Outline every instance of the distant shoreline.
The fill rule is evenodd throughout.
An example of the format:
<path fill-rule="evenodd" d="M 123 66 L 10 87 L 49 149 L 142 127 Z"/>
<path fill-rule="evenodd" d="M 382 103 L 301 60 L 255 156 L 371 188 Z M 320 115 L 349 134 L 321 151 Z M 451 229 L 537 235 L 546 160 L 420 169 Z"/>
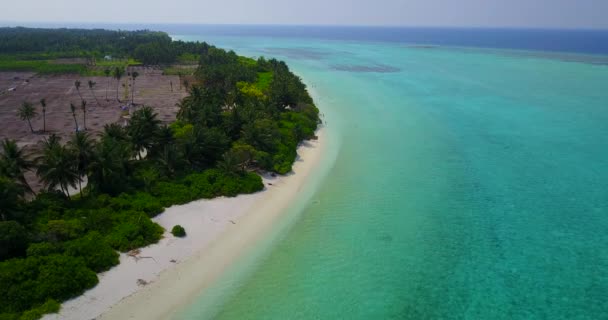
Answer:
<path fill-rule="evenodd" d="M 310 175 L 320 163 L 325 143 L 325 129 L 320 128 L 317 133 L 319 138 L 315 141 L 305 141 L 298 149 L 299 160 L 293 165 L 293 174 L 264 178 L 265 190 L 251 195 L 240 195 L 235 198 L 221 198 L 202 200 L 168 208 L 153 220 L 167 229 L 176 224 L 183 224 L 189 236 L 179 240 L 166 231 L 163 239 L 158 243 L 141 249 L 140 257 L 150 257 L 137 260 L 124 254 L 120 256 L 121 264 L 100 275 L 99 285 L 80 296 L 64 303 L 59 314 L 48 314 L 43 319 L 124 319 L 128 318 L 143 319 L 165 319 L 189 302 L 220 277 L 225 269 L 245 252 L 273 226 L 297 196 Z"/>

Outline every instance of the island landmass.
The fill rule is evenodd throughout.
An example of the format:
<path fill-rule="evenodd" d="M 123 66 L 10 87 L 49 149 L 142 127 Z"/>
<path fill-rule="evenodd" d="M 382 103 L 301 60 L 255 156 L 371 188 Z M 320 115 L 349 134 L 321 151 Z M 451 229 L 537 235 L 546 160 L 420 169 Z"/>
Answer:
<path fill-rule="evenodd" d="M 140 248 L 156 243 L 169 233 L 151 219 L 171 206 L 188 203 L 195 200 L 255 193 L 265 188 L 260 173 L 285 174 L 291 171 L 301 142 L 314 138 L 320 121 L 318 110 L 300 78 L 293 74 L 284 62 L 273 59 L 250 59 L 205 43 L 174 41 L 163 32 L 65 29 L 0 28 L 0 108 L 4 123 L 20 123 L 22 132 L 14 136 L 5 126 L 0 153 L 0 283 L 0 319 L 36 319 L 59 310 L 61 302 L 77 296 L 99 283 L 97 273 L 106 271 L 119 264 L 119 252 L 136 255 Z M 37 82 L 41 89 L 59 79 L 71 82 L 68 93 L 55 94 L 51 100 L 29 86 Z M 147 78 L 153 79 L 146 88 L 159 91 L 157 83 L 164 83 L 163 94 L 176 100 L 177 106 L 163 104 L 170 100 L 159 100 L 136 86 Z M 175 236 L 189 236 L 188 225 L 174 227 Z M 111 114 L 93 120 L 97 114 Z"/>

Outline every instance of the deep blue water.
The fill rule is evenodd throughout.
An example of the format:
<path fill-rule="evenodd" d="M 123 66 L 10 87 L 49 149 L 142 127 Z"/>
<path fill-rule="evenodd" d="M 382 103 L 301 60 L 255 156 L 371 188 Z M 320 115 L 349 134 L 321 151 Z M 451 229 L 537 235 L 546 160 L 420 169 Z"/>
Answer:
<path fill-rule="evenodd" d="M 201 33 L 225 36 L 257 36 L 307 38 L 334 40 L 391 42 L 415 44 L 512 49 L 584 53 L 593 54 L 608 54 L 608 31 L 588 30 L 552 30 L 530 29 L 495 29 L 473 28 L 423 28 L 389 27 L 344 27 L 310 26 L 217 26 L 209 25 L 207 26 L 168 26 L 164 28 L 172 33 L 185 34 Z"/>
<path fill-rule="evenodd" d="M 12 26 L 20 25 L 39 27 L 60 27 L 65 26 L 76 27 L 122 29 L 126 30 L 141 29 L 162 30 L 171 34 L 190 35 L 199 34 L 220 36 L 309 38 L 314 39 L 385 42 L 427 45 L 530 50 L 551 52 L 597 54 L 603 54 L 608 55 L 608 30 L 590 30 L 528 29 L 506 28 L 499 29 L 487 28 L 394 27 L 338 26 L 287 26 L 265 25 L 213 25 L 165 24 L 106 24 L 100 23 L 92 24 L 72 23 L 68 24 L 46 23 L 14 23 L 3 23 Z"/>

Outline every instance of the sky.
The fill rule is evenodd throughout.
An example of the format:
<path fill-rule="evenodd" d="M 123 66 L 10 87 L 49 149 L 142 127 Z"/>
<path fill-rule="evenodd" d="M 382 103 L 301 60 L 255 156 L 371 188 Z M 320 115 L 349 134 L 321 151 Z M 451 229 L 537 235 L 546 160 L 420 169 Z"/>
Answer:
<path fill-rule="evenodd" d="M 55 22 L 64 23 L 79 22 L 102 23 L 184 23 L 207 24 L 284 24 L 307 25 L 357 25 L 495 27 L 570 28 L 608 29 L 608 0 L 161 0 L 0 0 L 0 22 Z"/>

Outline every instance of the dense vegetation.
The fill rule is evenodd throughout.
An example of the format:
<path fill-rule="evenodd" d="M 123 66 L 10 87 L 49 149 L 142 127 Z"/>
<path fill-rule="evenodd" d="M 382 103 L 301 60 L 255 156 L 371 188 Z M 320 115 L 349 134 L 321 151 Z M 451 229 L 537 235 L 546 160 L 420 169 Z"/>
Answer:
<path fill-rule="evenodd" d="M 197 83 L 190 85 L 190 95 L 181 101 L 177 121 L 168 126 L 162 125 L 151 108 L 142 107 L 132 113 L 128 126 L 107 125 L 98 138 L 86 132 L 77 132 L 67 143 L 54 135 L 47 136 L 37 156 L 28 155 L 12 140 L 3 140 L 0 152 L 0 297 L 0 319 L 34 319 L 45 313 L 58 310 L 58 302 L 78 295 L 97 284 L 96 272 L 107 270 L 118 263 L 118 251 L 127 251 L 157 242 L 162 236 L 164 230 L 150 219 L 172 205 L 185 203 L 196 199 L 256 192 L 263 188 L 261 177 L 254 171 L 261 170 L 287 174 L 295 160 L 297 146 L 302 140 L 313 138 L 319 121 L 318 111 L 300 79 L 291 72 L 285 63 L 276 60 L 250 59 L 211 46 L 196 44 L 186 50 L 195 50 L 201 64 L 196 73 Z M 113 32 L 98 31 L 94 40 L 70 40 L 72 36 L 87 39 L 86 32 L 61 30 L 58 35 L 67 37 L 65 42 L 39 40 L 22 36 L 3 44 L 2 50 L 49 50 L 65 48 L 69 50 L 105 50 L 105 41 L 112 38 Z M 134 40 L 134 44 L 121 44 L 118 49 L 133 48 L 153 60 L 163 59 L 164 49 Z M 35 196 L 24 177 L 27 171 L 34 171 L 47 188 Z M 26 120 L 37 112 L 31 104 L 25 103 L 19 114 Z M 68 189 L 81 188 L 78 196 L 70 196 Z M 168 48 L 181 48 L 189 45 L 168 43 Z M 162 39 L 162 35 L 152 32 L 150 37 Z M 50 39 L 54 39 L 53 33 L 42 33 Z M 81 182 L 86 178 L 88 184 L 82 189 Z M 179 236 L 183 230 L 175 230 Z"/>
<path fill-rule="evenodd" d="M 0 28 L 0 70 L 23 71 L 32 71 L 45 74 L 70 73 L 79 73 L 85 75 L 103 75 L 103 67 L 113 68 L 128 62 L 129 64 L 164 65 L 175 63 L 196 62 L 209 47 L 207 43 L 174 41 L 165 33 L 145 30 L 135 31 L 114 31 L 98 29 L 93 30 L 85 29 L 46 29 L 17 27 L 9 28 Z M 84 58 L 86 62 L 56 63 L 57 59 L 67 58 Z M 107 56 L 114 57 L 109 64 L 103 58 Z"/>

